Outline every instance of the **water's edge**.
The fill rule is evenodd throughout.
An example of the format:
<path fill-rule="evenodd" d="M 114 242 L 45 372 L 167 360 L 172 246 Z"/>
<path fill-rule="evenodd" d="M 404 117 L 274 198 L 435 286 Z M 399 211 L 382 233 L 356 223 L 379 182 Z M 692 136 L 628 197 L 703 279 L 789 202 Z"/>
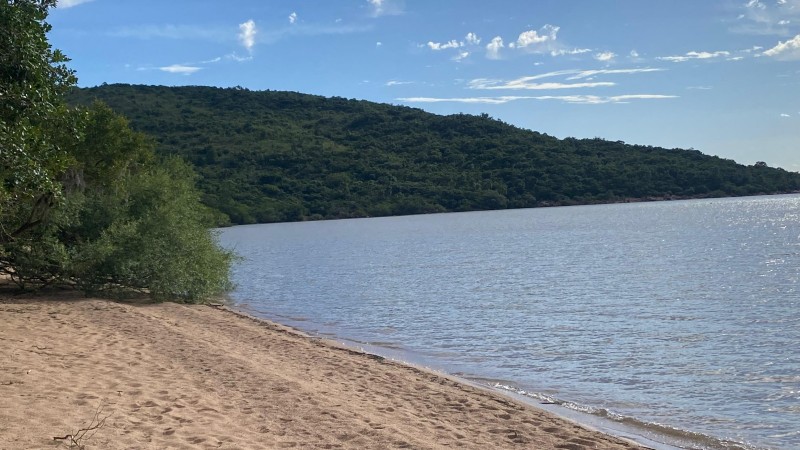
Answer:
<path fill-rule="evenodd" d="M 651 448 L 725 450 L 799 448 L 797 424 L 800 363 L 795 345 L 800 338 L 800 299 L 800 196 L 785 196 L 716 201 L 696 201 L 454 214 L 235 227 L 220 234 L 220 243 L 242 254 L 244 260 L 233 268 L 235 304 L 255 315 L 417 367 L 426 367 L 509 395 L 618 436 L 631 437 Z"/>
<path fill-rule="evenodd" d="M 545 411 L 589 429 L 637 443 L 652 450 L 759 450 L 753 447 L 738 443 L 723 440 L 686 430 L 680 430 L 658 424 L 649 423 L 630 417 L 619 415 L 604 409 L 600 409 L 574 403 L 567 400 L 554 398 L 546 394 L 526 391 L 516 387 L 512 381 L 488 379 L 461 373 L 451 373 L 441 368 L 420 362 L 421 358 L 414 358 L 414 353 L 401 346 L 388 343 L 375 344 L 363 342 L 332 333 L 321 333 L 303 326 L 304 321 L 272 314 L 252 308 L 230 297 L 229 308 L 238 313 L 273 322 L 290 328 L 312 337 L 330 340 L 349 348 L 369 354 L 380 356 L 401 364 L 427 371 L 445 375 L 464 384 L 511 398 L 537 409 Z"/>

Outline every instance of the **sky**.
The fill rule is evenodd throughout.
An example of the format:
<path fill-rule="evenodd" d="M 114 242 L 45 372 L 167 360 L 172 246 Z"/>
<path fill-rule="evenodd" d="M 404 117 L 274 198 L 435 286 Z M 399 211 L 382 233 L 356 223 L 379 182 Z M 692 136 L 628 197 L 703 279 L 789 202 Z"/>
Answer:
<path fill-rule="evenodd" d="M 600 138 L 634 144 L 693 149 L 748 165 L 760 161 L 792 171 L 800 171 L 800 0 L 701 0 L 639 1 L 619 0 L 295 0 L 60 0 L 47 21 L 54 26 L 49 36 L 51 44 L 69 55 L 82 87 L 116 83 L 167 85 L 241 86 L 253 90 L 281 90 L 404 105 L 439 114 L 487 114 L 506 123 L 559 137 Z"/>

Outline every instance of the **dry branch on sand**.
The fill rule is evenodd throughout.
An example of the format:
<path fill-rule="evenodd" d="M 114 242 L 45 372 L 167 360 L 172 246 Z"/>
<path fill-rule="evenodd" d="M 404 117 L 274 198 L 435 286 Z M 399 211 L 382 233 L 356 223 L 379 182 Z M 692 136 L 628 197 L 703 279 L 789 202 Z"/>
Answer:
<path fill-rule="evenodd" d="M 53 437 L 53 440 L 62 440 L 68 442 L 70 448 L 74 447 L 81 450 L 85 449 L 85 443 L 89 440 L 105 425 L 106 421 L 111 415 L 111 413 L 101 418 L 104 406 L 102 402 L 98 407 L 91 421 L 86 427 L 78 429 L 76 432 L 60 437 L 59 436 Z"/>

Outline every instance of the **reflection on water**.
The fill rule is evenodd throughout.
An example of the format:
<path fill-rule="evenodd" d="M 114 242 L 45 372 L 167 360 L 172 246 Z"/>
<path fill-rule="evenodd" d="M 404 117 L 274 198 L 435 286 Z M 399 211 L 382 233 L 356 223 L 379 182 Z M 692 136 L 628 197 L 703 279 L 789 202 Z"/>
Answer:
<path fill-rule="evenodd" d="M 404 350 L 416 362 L 471 377 L 503 380 L 514 389 L 537 393 L 582 407 L 763 447 L 800 449 L 800 292 L 800 195 L 708 200 L 570 207 L 234 227 L 223 231 L 220 239 L 246 258 L 235 269 L 234 299 L 299 328 Z"/>

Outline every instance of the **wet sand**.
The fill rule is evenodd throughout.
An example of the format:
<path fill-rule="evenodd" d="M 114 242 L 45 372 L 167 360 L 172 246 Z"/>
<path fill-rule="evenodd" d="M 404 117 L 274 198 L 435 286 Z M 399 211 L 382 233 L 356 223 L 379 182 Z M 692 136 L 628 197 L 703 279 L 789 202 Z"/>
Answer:
<path fill-rule="evenodd" d="M 438 374 L 363 353 L 269 322 L 250 318 L 222 308 L 173 304 L 137 304 L 65 297 L 17 297 L 0 292 L 0 449 L 67 448 L 70 440 L 63 438 L 106 418 L 101 427 L 87 433 L 80 442 L 86 449 L 307 448 L 379 449 L 389 448 L 528 449 L 633 449 L 642 447 L 586 428 L 510 398 Z"/>

